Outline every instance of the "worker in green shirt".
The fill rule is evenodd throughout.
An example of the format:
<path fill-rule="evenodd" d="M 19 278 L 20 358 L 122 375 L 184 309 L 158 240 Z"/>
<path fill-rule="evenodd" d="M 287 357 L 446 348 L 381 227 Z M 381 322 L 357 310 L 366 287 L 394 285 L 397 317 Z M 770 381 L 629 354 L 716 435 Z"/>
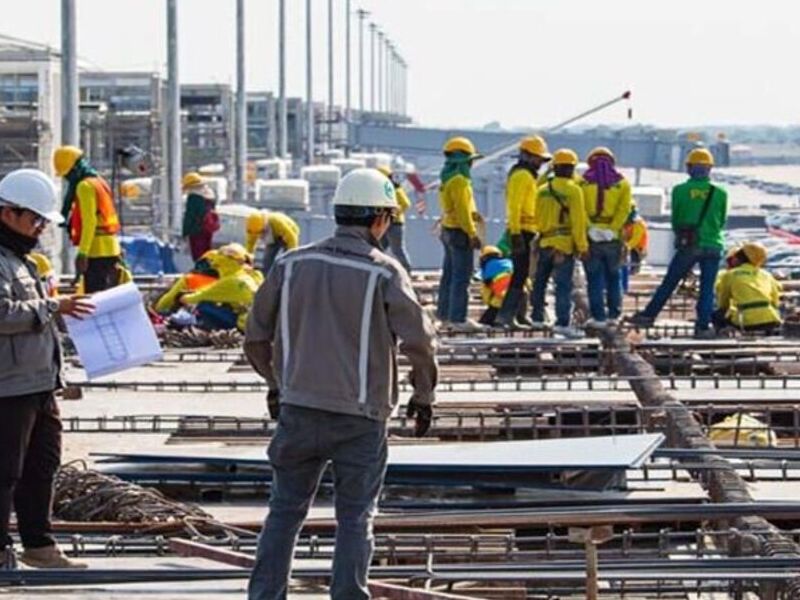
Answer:
<path fill-rule="evenodd" d="M 696 264 L 700 266 L 700 287 L 696 310 L 695 337 L 700 338 L 714 337 L 714 333 L 710 326 L 714 305 L 714 288 L 724 247 L 724 231 L 727 215 L 727 191 L 710 183 L 710 172 L 714 164 L 714 157 L 707 148 L 695 148 L 688 155 L 686 162 L 689 180 L 673 188 L 671 221 L 674 234 L 676 250 L 663 280 L 645 309 L 628 319 L 632 324 L 646 327 L 651 326 L 675 289 Z"/>

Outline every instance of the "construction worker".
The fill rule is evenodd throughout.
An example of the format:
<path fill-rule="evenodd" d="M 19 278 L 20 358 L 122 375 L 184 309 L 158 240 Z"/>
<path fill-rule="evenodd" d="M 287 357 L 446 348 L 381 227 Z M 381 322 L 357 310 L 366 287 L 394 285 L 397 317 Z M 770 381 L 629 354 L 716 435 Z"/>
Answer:
<path fill-rule="evenodd" d="M 220 250 L 209 250 L 194 264 L 192 270 L 177 279 L 167 292 L 160 297 L 154 306 L 154 310 L 161 315 L 168 315 L 179 309 L 181 305 L 180 300 L 181 296 L 201 290 L 216 282 L 219 278 L 219 273 L 214 266 Z"/>
<path fill-rule="evenodd" d="M 285 214 L 274 211 L 261 210 L 250 215 L 246 221 L 246 238 L 245 249 L 254 255 L 259 239 L 264 239 L 265 245 L 263 263 L 263 273 L 267 275 L 278 255 L 286 251 L 299 247 L 300 229 L 297 223 Z"/>
<path fill-rule="evenodd" d="M 503 252 L 496 246 L 483 246 L 480 254 L 481 296 L 484 303 L 487 307 L 480 319 L 480 323 L 489 326 L 493 326 L 512 282 L 514 270 L 513 260 L 504 256 Z"/>
<path fill-rule="evenodd" d="M 710 326 L 714 304 L 714 287 L 724 246 L 724 229 L 727 217 L 727 192 L 721 187 L 710 183 L 710 173 L 714 163 L 713 155 L 707 148 L 695 148 L 688 153 L 686 164 L 689 180 L 672 189 L 672 227 L 675 237 L 676 250 L 663 280 L 645 309 L 629 318 L 632 324 L 645 327 L 652 326 L 656 318 L 678 285 L 698 263 L 700 268 L 700 287 L 696 308 L 695 336 L 702 339 L 715 336 Z"/>
<path fill-rule="evenodd" d="M 10 173 L 0 181 L 0 571 L 18 567 L 9 528 L 12 507 L 16 509 L 17 526 L 24 550 L 18 559 L 28 566 L 46 568 L 86 568 L 85 564 L 70 560 L 59 550 L 51 534 L 51 511 L 54 479 L 61 458 L 61 423 L 54 392 L 62 387 L 61 371 L 62 357 L 57 321 L 58 315 L 67 315 L 79 319 L 92 312 L 93 306 L 85 297 L 70 295 L 51 298 L 41 283 L 30 255 L 48 223 L 62 223 L 63 218 L 56 209 L 56 191 L 51 179 L 39 170 L 21 169 Z"/>
<path fill-rule="evenodd" d="M 716 293 L 716 310 L 713 317 L 715 327 L 718 331 L 730 326 L 745 331 L 771 331 L 780 327 L 782 321 L 779 309 L 779 304 L 782 286 L 769 272 L 762 268 L 768 257 L 768 251 L 762 244 L 755 242 L 748 242 L 739 247 L 735 248 L 728 260 L 728 268 L 720 274 L 715 285 Z"/>
<path fill-rule="evenodd" d="M 646 221 L 639 213 L 634 201 L 623 231 L 623 241 L 626 252 L 624 263 L 620 270 L 623 292 L 628 293 L 630 276 L 638 274 L 647 254 L 649 243 L 649 233 Z"/>
<path fill-rule="evenodd" d="M 623 229 L 631 211 L 632 197 L 630 182 L 615 168 L 615 158 L 611 150 L 605 147 L 597 147 L 589 152 L 586 159 L 588 169 L 579 180 L 583 195 L 588 221 L 589 256 L 584 264 L 591 317 L 586 323 L 587 327 L 602 328 L 616 325 L 622 311 L 622 287 L 620 279 L 620 268 L 623 262 Z"/>
<path fill-rule="evenodd" d="M 540 167 L 551 159 L 545 140 L 539 136 L 531 136 L 523 139 L 520 143 L 518 161 L 511 169 L 508 176 L 506 190 L 506 223 L 514 266 L 513 271 L 514 275 L 497 317 L 498 325 L 520 328 L 530 327 L 532 323 L 525 313 L 526 305 L 524 287 L 529 276 L 532 247 L 536 234 L 535 221 L 535 211 L 538 188 L 537 180 Z"/>
<path fill-rule="evenodd" d="M 198 261 L 212 246 L 214 233 L 220 229 L 219 217 L 215 209 L 215 200 L 213 192 L 201 175 L 196 172 L 190 172 L 185 175 L 182 181 L 183 191 L 186 195 L 185 208 L 182 226 L 182 236 L 188 240 L 192 261 Z"/>
<path fill-rule="evenodd" d="M 238 242 L 219 247 L 217 252 L 209 258 L 210 267 L 219 274 L 219 279 L 207 286 L 201 287 L 193 292 L 182 295 L 179 300 L 182 305 L 194 307 L 198 318 L 198 325 L 202 328 L 212 330 L 237 328 L 244 332 L 247 315 L 252 305 L 255 294 L 259 286 L 263 281 L 263 276 L 251 267 L 253 260 L 252 256 Z"/>
<path fill-rule="evenodd" d="M 552 276 L 555 284 L 556 302 L 556 323 L 553 329 L 554 333 L 570 338 L 582 337 L 582 333 L 571 326 L 573 276 L 576 257 L 584 259 L 588 256 L 587 219 L 581 186 L 574 180 L 575 167 L 578 163 L 578 156 L 573 150 L 561 149 L 554 153 L 552 163 L 554 177 L 539 187 L 536 214 L 536 228 L 539 235 L 539 249 L 532 295 L 532 313 L 533 327 L 545 328 L 544 317 L 545 299 L 548 282 Z"/>
<path fill-rule="evenodd" d="M 477 221 L 478 214 L 476 209 L 471 182 L 471 167 L 474 160 L 480 157 L 471 141 L 464 137 L 454 137 L 447 141 L 444 147 L 445 163 L 440 174 L 441 239 L 444 247 L 444 259 L 438 297 L 437 316 L 443 325 L 449 325 L 454 331 L 473 332 L 481 331 L 484 327 L 467 317 L 469 285 L 474 267 L 474 250 L 480 250 L 482 244 L 478 236 Z"/>
<path fill-rule="evenodd" d="M 61 146 L 54 152 L 53 162 L 56 175 L 65 178 L 67 184 L 61 214 L 66 219 L 72 245 L 76 247 L 75 272 L 83 277 L 83 289 L 88 294 L 118 286 L 120 278 L 119 264 L 121 260 L 121 248 L 118 236 L 120 226 L 110 186 L 87 161 L 82 150 L 73 146 Z"/>
<path fill-rule="evenodd" d="M 414 293 L 410 279 L 400 263 L 380 250 L 380 240 L 389 229 L 397 206 L 394 186 L 374 168 L 356 168 L 339 181 L 333 202 L 337 227 L 334 236 L 280 257 L 259 291 L 247 324 L 244 350 L 253 367 L 268 381 L 271 414 L 279 413 L 278 425 L 268 450 L 272 473 L 270 508 L 260 539 L 249 586 L 249 600 L 286 599 L 292 558 L 297 537 L 327 465 L 332 462 L 337 528 L 330 594 L 334 600 L 365 600 L 370 598 L 366 580 L 373 549 L 372 522 L 385 473 L 387 456 L 387 421 L 397 401 L 397 345 L 412 365 L 408 380 L 414 388 L 406 414 L 415 421 L 415 434 L 422 437 L 430 427 L 437 374 L 435 355 L 435 331 Z"/>
<path fill-rule="evenodd" d="M 28 256 L 34 263 L 36 267 L 36 272 L 41 283 L 48 297 L 56 297 L 58 294 L 58 287 L 59 281 L 51 262 L 47 256 L 40 252 L 31 252 Z"/>
<path fill-rule="evenodd" d="M 392 170 L 387 167 L 382 166 L 377 169 L 383 174 L 390 179 L 395 189 L 398 206 L 394 220 L 382 243 L 385 250 L 387 247 L 409 273 L 411 272 L 411 265 L 407 253 L 404 241 L 405 218 L 405 214 L 411 206 L 411 202 L 396 174 Z"/>

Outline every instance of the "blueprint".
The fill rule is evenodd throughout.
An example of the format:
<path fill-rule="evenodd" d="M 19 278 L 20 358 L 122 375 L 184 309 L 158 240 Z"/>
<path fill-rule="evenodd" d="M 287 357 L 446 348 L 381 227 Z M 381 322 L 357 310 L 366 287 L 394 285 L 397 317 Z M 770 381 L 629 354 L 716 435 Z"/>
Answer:
<path fill-rule="evenodd" d="M 92 315 L 81 320 L 65 316 L 65 321 L 71 338 L 76 347 L 87 376 L 90 380 L 158 360 L 164 355 L 152 325 L 145 311 L 141 295 L 135 284 L 129 283 L 92 295 L 91 300 L 97 308 Z"/>

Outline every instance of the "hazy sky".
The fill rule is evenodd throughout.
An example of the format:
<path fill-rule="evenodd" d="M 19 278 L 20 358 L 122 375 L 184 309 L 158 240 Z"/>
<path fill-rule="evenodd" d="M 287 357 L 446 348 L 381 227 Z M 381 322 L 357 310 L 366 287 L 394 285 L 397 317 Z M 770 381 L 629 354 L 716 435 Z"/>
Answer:
<path fill-rule="evenodd" d="M 467 126 L 499 121 L 504 125 L 546 126 L 631 89 L 633 93 L 634 121 L 666 126 L 699 124 L 800 123 L 800 72 L 797 63 L 800 34 L 800 0 L 467 0 L 352 0 L 352 10 L 362 7 L 387 31 L 410 63 L 410 113 L 424 125 Z M 79 56 L 103 69 L 165 69 L 165 0 L 78 0 Z M 235 0 L 179 0 L 180 69 L 182 82 L 235 82 Z M 248 90 L 275 89 L 277 80 L 277 0 L 247 0 Z M 1 33 L 54 45 L 59 43 L 60 0 L 2 0 Z M 287 0 L 289 55 L 288 90 L 291 95 L 304 95 L 304 34 L 305 0 Z M 315 98 L 327 98 L 327 0 L 314 0 Z M 337 34 L 337 101 L 344 98 L 344 0 L 334 0 Z M 618 122 L 625 120 L 625 109 L 617 106 L 589 121 Z M 357 22 L 353 20 L 353 100 L 357 103 Z"/>

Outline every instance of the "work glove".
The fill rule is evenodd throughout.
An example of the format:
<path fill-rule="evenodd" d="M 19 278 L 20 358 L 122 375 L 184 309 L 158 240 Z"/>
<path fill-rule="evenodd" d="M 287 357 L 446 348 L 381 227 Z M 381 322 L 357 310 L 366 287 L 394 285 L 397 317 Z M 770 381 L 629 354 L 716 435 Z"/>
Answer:
<path fill-rule="evenodd" d="M 474 236 L 470 238 L 470 245 L 472 249 L 476 250 L 480 250 L 482 247 L 482 243 L 479 237 L 475 236 Z"/>
<path fill-rule="evenodd" d="M 523 235 L 519 234 L 510 235 L 511 250 L 513 255 L 525 254 L 527 250 Z"/>
<path fill-rule="evenodd" d="M 432 409 L 431 405 L 421 405 L 413 396 L 409 401 L 406 412 L 407 418 L 415 418 L 415 429 L 414 433 L 415 437 L 422 437 L 427 433 L 430 428 L 432 420 Z"/>
<path fill-rule="evenodd" d="M 83 275 L 88 270 L 89 260 L 87 256 L 83 254 L 78 254 L 75 259 L 75 270 L 76 274 Z"/>
<path fill-rule="evenodd" d="M 267 396 L 267 405 L 270 417 L 273 419 L 277 420 L 279 416 L 280 408 L 280 391 L 276 389 L 269 389 Z"/>

